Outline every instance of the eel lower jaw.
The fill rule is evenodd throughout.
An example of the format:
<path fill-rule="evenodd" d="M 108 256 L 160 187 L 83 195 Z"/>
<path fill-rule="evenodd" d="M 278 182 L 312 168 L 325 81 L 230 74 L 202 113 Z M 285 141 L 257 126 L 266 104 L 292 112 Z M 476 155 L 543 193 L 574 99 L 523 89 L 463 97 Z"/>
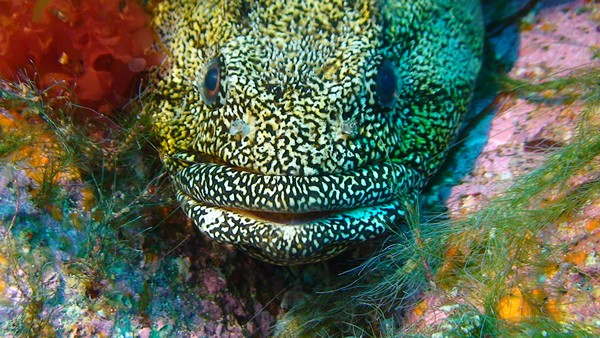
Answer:
<path fill-rule="evenodd" d="M 193 221 L 200 231 L 210 238 L 219 242 L 233 244 L 255 258 L 277 265 L 295 265 L 319 261 L 330 258 L 361 242 L 378 237 L 405 215 L 397 200 L 381 205 L 336 211 L 314 212 L 312 216 L 294 213 L 277 213 L 241 210 L 208 205 L 194 199 L 178 190 L 176 196 L 184 211 Z"/>

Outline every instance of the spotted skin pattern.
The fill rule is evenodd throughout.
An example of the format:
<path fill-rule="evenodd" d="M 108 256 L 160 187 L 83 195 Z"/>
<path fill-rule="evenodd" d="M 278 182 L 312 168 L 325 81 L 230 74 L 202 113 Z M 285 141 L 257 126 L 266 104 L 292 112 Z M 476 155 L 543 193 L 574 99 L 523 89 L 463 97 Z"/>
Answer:
<path fill-rule="evenodd" d="M 474 81 L 480 68 L 483 31 L 478 1 L 430 0 L 266 0 L 254 1 L 181 0 L 161 2 L 156 9 L 155 26 L 169 55 L 167 64 L 154 75 L 154 99 L 149 107 L 161 144 L 163 161 L 172 174 L 177 197 L 184 210 L 204 234 L 220 242 L 232 243 L 254 256 L 276 264 L 295 264 L 321 260 L 337 254 L 353 244 L 373 238 L 402 222 L 406 203 L 413 203 L 420 190 L 439 166 L 470 101 Z M 215 95 L 215 79 L 220 83 Z"/>

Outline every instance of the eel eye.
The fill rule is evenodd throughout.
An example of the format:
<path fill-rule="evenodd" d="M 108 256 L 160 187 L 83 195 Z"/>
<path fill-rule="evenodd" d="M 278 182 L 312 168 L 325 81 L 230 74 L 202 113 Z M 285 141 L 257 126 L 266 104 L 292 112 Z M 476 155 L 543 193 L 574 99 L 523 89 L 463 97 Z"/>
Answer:
<path fill-rule="evenodd" d="M 376 78 L 376 91 L 378 102 L 382 107 L 389 108 L 393 107 L 396 101 L 397 97 L 397 79 L 394 66 L 391 61 L 385 60 L 381 65 Z"/>
<path fill-rule="evenodd" d="M 204 103 L 209 106 L 214 106 L 218 98 L 221 87 L 222 74 L 221 71 L 221 60 L 217 57 L 210 60 L 207 64 L 203 73 L 203 77 L 201 80 L 201 96 Z"/>

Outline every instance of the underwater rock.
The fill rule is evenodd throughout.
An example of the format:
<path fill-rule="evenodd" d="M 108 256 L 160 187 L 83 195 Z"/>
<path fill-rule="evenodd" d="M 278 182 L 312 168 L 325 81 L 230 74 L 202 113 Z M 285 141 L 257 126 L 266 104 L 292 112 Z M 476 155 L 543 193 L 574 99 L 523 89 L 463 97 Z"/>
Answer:
<path fill-rule="evenodd" d="M 144 175 L 116 173 L 113 161 L 96 157 L 98 171 L 90 173 L 77 167 L 81 162 L 58 162 L 59 166 L 43 166 L 53 159 L 66 159 L 62 141 L 53 136 L 37 113 L 11 110 L 8 97 L 23 99 L 23 93 L 0 87 L 0 136 L 0 336 L 7 336 L 100 336 L 267 336 L 274 319 L 280 312 L 278 292 L 287 288 L 285 276 L 280 270 L 237 254 L 231 248 L 214 245 L 200 238 L 168 201 L 152 197 L 160 183 Z M 513 326 L 525 323 L 541 313 L 558 322 L 598 328 L 600 288 L 600 200 L 591 200 L 574 214 L 567 214 L 536 234 L 534 242 L 542 245 L 530 249 L 535 263 L 515 268 L 488 309 Z M 470 175 L 454 188 L 448 204 L 454 219 L 470 214 L 505 192 L 515 179 L 535 169 L 548 157 L 547 153 L 528 150 L 536 140 L 552 140 L 549 152 L 559 151 L 570 144 L 576 134 L 576 125 L 585 101 L 556 99 L 557 90 L 548 90 L 542 95 L 508 94 L 491 125 L 490 138 Z M 520 56 L 510 75 L 515 78 L 544 80 L 556 72 L 597 60 L 599 10 L 589 1 L 554 2 L 552 6 L 541 7 L 522 29 Z M 463 285 L 447 290 L 441 282 L 438 289 L 427 293 L 412 311 L 403 329 L 440 334 L 456 329 L 464 335 L 481 326 L 486 309 L 479 307 L 468 313 L 463 305 L 477 298 L 479 290 Z M 568 183 L 570 193 L 580 193 L 597 179 L 599 165 L 595 162 Z M 448 269 L 454 269 L 469 252 L 449 242 Z M 129 152 L 121 166 L 135 167 L 141 160 Z M 0 1 L 0 9 L 11 8 L 25 2 Z M 550 194 L 545 202 L 561 201 L 564 196 Z M 29 97 L 29 106 L 35 106 L 43 100 Z M 460 325 L 450 320 L 467 313 Z M 134 71 L 141 67 L 140 60 L 132 58 Z M 544 251 L 547 247 L 562 245 L 559 251 Z"/>
<path fill-rule="evenodd" d="M 520 22 L 518 57 L 508 76 L 525 82 L 514 82 L 515 90 L 502 96 L 490 124 L 489 135 L 469 174 L 452 188 L 447 204 L 453 220 L 459 220 L 486 209 L 489 204 L 499 200 L 511 203 L 506 194 L 520 178 L 535 171 L 550 158 L 575 142 L 580 142 L 579 149 L 598 141 L 600 108 L 592 96 L 598 94 L 596 84 L 599 64 L 597 58 L 600 36 L 597 31 L 600 15 L 600 7 L 586 1 L 544 2 Z M 507 332 L 541 332 L 545 330 L 562 330 L 555 323 L 561 323 L 566 333 L 587 335 L 600 332 L 600 308 L 598 304 L 600 273 L 597 257 L 600 253 L 600 200 L 596 191 L 600 162 L 599 155 L 582 151 L 580 155 L 590 156 L 589 164 L 584 157 L 573 159 L 565 152 L 562 166 L 539 182 L 522 182 L 518 191 L 534 195 L 535 188 L 570 170 L 570 161 L 584 161 L 583 169 L 572 173 L 565 182 L 555 184 L 560 187 L 545 194 L 541 200 L 532 197 L 530 206 L 519 215 L 525 221 L 529 215 L 570 204 L 556 218 L 542 224 L 524 227 L 521 231 L 526 233 L 521 246 L 514 246 L 513 256 L 498 255 L 499 260 L 515 259 L 514 263 L 506 273 L 505 280 L 496 291 L 485 290 L 473 280 L 456 280 L 452 290 L 438 289 L 424 295 L 424 300 L 414 307 L 406 324 L 421 332 L 484 332 L 486 315 L 493 311 Z M 452 278 L 464 268 L 472 253 L 459 234 L 449 240 L 446 260 L 439 274 L 438 279 Z M 496 300 L 494 305 L 480 303 L 485 292 L 492 292 Z M 519 89 L 519 83 L 543 84 L 535 89 Z M 473 319 L 471 323 L 456 321 L 459 315 Z M 506 213 L 506 222 L 520 222 Z M 554 86 L 542 87 L 554 81 Z M 591 198 L 583 192 L 591 191 Z M 484 280 L 495 276 L 481 276 Z M 463 233 L 464 238 L 473 238 Z M 537 227 L 539 231 L 529 232 Z"/>
<path fill-rule="evenodd" d="M 266 302 L 284 286 L 265 280 L 279 274 L 271 268 L 246 257 L 238 257 L 232 249 L 216 247 L 194 235 L 183 219 L 156 191 L 161 189 L 150 169 L 137 170 L 141 149 L 134 147 L 131 152 L 120 153 L 115 149 L 102 148 L 67 120 L 54 120 L 48 125 L 44 120 L 53 108 L 44 105 L 32 83 L 11 84 L 0 83 L 0 187 L 0 336 L 127 336 L 136 335 L 187 336 L 266 336 L 278 306 L 265 307 Z M 128 142 L 143 142 L 142 135 L 127 142 L 135 133 L 126 132 L 113 142 L 127 149 Z"/>

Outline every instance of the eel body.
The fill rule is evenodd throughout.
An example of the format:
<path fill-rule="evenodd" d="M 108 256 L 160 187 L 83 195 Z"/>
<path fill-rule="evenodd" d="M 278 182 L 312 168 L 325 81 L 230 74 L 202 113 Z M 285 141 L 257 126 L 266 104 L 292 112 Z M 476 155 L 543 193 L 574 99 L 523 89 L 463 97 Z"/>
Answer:
<path fill-rule="evenodd" d="M 406 201 L 413 201 L 440 164 L 468 107 L 481 61 L 483 30 L 478 1 L 430 0 L 265 0 L 253 1 L 182 0 L 161 2 L 156 9 L 155 26 L 169 57 L 167 64 L 154 75 L 153 100 L 149 107 L 161 144 L 163 162 L 171 173 L 177 197 L 183 209 L 203 233 L 220 242 L 232 243 L 254 256 L 275 264 L 294 264 L 321 260 L 337 254 L 353 244 L 373 238 L 402 223 Z"/>

